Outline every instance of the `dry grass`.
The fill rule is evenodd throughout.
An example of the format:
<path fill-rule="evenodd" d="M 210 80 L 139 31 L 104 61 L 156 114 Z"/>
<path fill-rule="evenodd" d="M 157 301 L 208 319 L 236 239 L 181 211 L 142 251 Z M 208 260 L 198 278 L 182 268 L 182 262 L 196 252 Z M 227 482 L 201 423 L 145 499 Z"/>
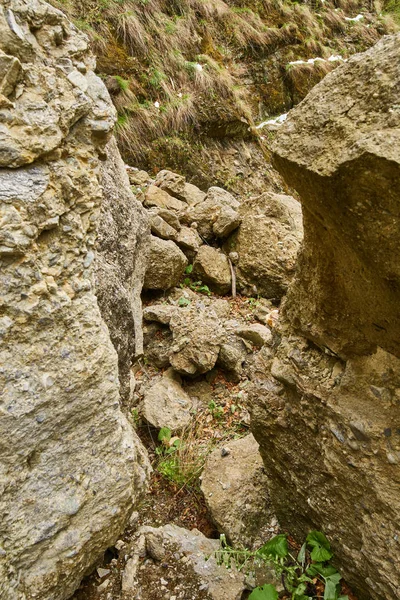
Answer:
<path fill-rule="evenodd" d="M 288 61 L 340 53 L 344 55 L 361 50 L 375 42 L 381 34 L 395 28 L 394 17 L 386 16 L 379 21 L 380 31 L 374 24 L 367 28 L 364 23 L 350 23 L 343 18 L 345 14 L 353 16 L 360 11 L 362 0 L 312 0 L 311 4 L 292 3 L 287 0 L 147 0 L 52 0 L 55 5 L 65 11 L 91 38 L 101 71 L 108 76 L 120 76 L 130 82 L 128 89 L 114 90 L 113 97 L 120 116 L 117 132 L 122 148 L 131 161 L 139 162 L 148 150 L 148 144 L 161 137 L 208 130 L 206 124 L 217 118 L 227 122 L 253 124 L 252 109 L 256 103 L 244 86 L 239 86 L 235 73 L 245 70 L 250 74 L 259 57 L 266 58 L 278 51 L 283 74 Z M 335 65 L 293 68 L 283 76 L 283 84 L 288 86 L 294 102 L 302 98 L 319 79 Z"/>

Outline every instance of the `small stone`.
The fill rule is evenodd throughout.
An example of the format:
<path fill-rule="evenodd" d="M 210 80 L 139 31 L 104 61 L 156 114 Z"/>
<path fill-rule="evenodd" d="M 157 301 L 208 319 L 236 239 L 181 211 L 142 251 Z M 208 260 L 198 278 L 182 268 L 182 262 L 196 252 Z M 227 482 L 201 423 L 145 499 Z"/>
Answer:
<path fill-rule="evenodd" d="M 105 569 L 100 567 L 96 569 L 97 573 L 101 579 L 102 578 L 105 577 L 110 574 L 111 571 L 109 569 Z"/>

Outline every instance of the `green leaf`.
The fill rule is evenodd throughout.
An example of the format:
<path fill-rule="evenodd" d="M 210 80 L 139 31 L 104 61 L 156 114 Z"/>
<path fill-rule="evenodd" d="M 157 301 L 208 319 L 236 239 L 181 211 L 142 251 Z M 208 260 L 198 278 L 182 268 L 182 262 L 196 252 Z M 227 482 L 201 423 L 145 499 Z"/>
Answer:
<path fill-rule="evenodd" d="M 304 567 L 306 556 L 306 541 L 302 546 L 299 552 L 297 557 L 297 561 Z"/>
<path fill-rule="evenodd" d="M 158 441 L 165 441 L 163 440 L 169 441 L 171 438 L 171 431 L 168 427 L 164 427 L 160 429 L 158 436 Z"/>
<path fill-rule="evenodd" d="M 325 579 L 325 583 L 324 600 L 337 600 L 338 596 L 338 585 L 340 581 L 341 577 L 340 573 L 335 573 Z"/>
<path fill-rule="evenodd" d="M 318 562 L 323 562 L 329 560 L 334 555 L 331 551 L 331 547 L 329 542 L 323 533 L 319 531 L 313 530 L 308 535 L 306 539 L 308 545 L 312 547 L 311 556 L 311 560 Z"/>
<path fill-rule="evenodd" d="M 307 572 L 310 576 L 321 575 L 322 575 L 322 577 L 326 578 L 335 574 L 338 573 L 336 569 L 331 565 L 327 565 L 325 566 L 321 563 L 315 563 L 311 565 L 308 567 Z"/>
<path fill-rule="evenodd" d="M 261 587 L 258 587 L 253 590 L 249 597 L 249 600 L 278 600 L 279 595 L 275 587 L 271 584 L 266 584 Z"/>
<path fill-rule="evenodd" d="M 289 553 L 286 534 L 280 534 L 275 536 L 260 548 L 256 553 L 262 556 L 270 556 L 274 557 L 285 558 Z"/>
<path fill-rule="evenodd" d="M 193 270 L 193 264 L 188 265 L 185 269 L 185 273 L 187 274 L 191 274 Z"/>

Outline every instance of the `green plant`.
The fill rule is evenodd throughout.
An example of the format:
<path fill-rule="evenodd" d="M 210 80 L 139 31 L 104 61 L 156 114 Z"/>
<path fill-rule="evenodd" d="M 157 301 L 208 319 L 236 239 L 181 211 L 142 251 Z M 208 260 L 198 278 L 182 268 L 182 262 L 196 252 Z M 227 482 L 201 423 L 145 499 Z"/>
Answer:
<path fill-rule="evenodd" d="M 178 306 L 183 307 L 189 306 L 191 303 L 192 302 L 188 299 L 184 297 L 180 297 L 178 301 Z"/>
<path fill-rule="evenodd" d="M 118 75 L 115 75 L 114 78 L 118 85 L 122 92 L 123 91 L 127 91 L 129 87 L 130 83 L 129 80 L 127 80 Z"/>
<path fill-rule="evenodd" d="M 322 597 L 315 584 L 322 584 L 324 589 L 323 600 L 348 600 L 348 596 L 341 595 L 340 590 L 341 575 L 329 562 L 333 555 L 329 541 L 322 532 L 313 530 L 308 535 L 299 552 L 294 556 L 288 545 L 287 534 L 280 534 L 274 537 L 255 551 L 244 549 L 235 549 L 227 544 L 225 536 L 221 534 L 221 548 L 216 553 L 217 562 L 229 568 L 234 564 L 239 570 L 246 569 L 249 573 L 257 566 L 264 564 L 271 565 L 275 568 L 276 574 L 281 578 L 286 590 L 291 596 L 292 600 L 311 600 Z M 271 583 L 255 588 L 249 596 L 249 600 L 275 600 L 279 597 L 276 588 Z"/>
<path fill-rule="evenodd" d="M 186 277 L 182 283 L 180 285 L 181 288 L 188 287 L 194 291 L 197 292 L 210 296 L 212 295 L 212 293 L 208 286 L 202 283 L 202 281 L 192 281 L 190 278 Z M 190 266 L 186 268 L 192 267 L 192 265 L 188 265 Z"/>
<path fill-rule="evenodd" d="M 223 408 L 219 405 L 217 405 L 215 401 L 211 400 L 208 405 L 208 408 L 212 415 L 214 419 L 219 420 L 221 419 L 224 413 Z"/>

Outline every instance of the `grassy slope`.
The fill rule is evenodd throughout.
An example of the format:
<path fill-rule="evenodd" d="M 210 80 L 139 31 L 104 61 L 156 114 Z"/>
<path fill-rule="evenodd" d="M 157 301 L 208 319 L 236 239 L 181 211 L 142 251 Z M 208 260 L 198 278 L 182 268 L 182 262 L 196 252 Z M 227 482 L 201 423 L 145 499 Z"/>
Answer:
<path fill-rule="evenodd" d="M 387 17 L 378 16 L 375 8 L 367 10 L 362 0 L 311 0 L 311 5 L 283 0 L 134 0 L 53 0 L 53 4 L 65 11 L 91 37 L 98 60 L 98 71 L 104 77 L 119 112 L 118 135 L 120 146 L 128 163 L 151 169 L 169 167 L 182 172 L 198 184 L 205 186 L 213 182 L 235 189 L 243 189 L 243 164 L 251 153 L 255 158 L 254 170 L 262 165 L 262 149 L 254 149 L 254 142 L 264 145 L 253 125 L 270 116 L 285 112 L 302 98 L 337 62 L 318 62 L 313 65 L 287 65 L 290 61 L 318 56 L 327 58 L 339 54 L 344 57 L 367 48 L 395 26 Z M 361 11 L 366 14 L 361 22 L 346 21 L 345 16 L 353 17 Z M 229 156 L 239 157 L 240 169 L 231 169 Z"/>

